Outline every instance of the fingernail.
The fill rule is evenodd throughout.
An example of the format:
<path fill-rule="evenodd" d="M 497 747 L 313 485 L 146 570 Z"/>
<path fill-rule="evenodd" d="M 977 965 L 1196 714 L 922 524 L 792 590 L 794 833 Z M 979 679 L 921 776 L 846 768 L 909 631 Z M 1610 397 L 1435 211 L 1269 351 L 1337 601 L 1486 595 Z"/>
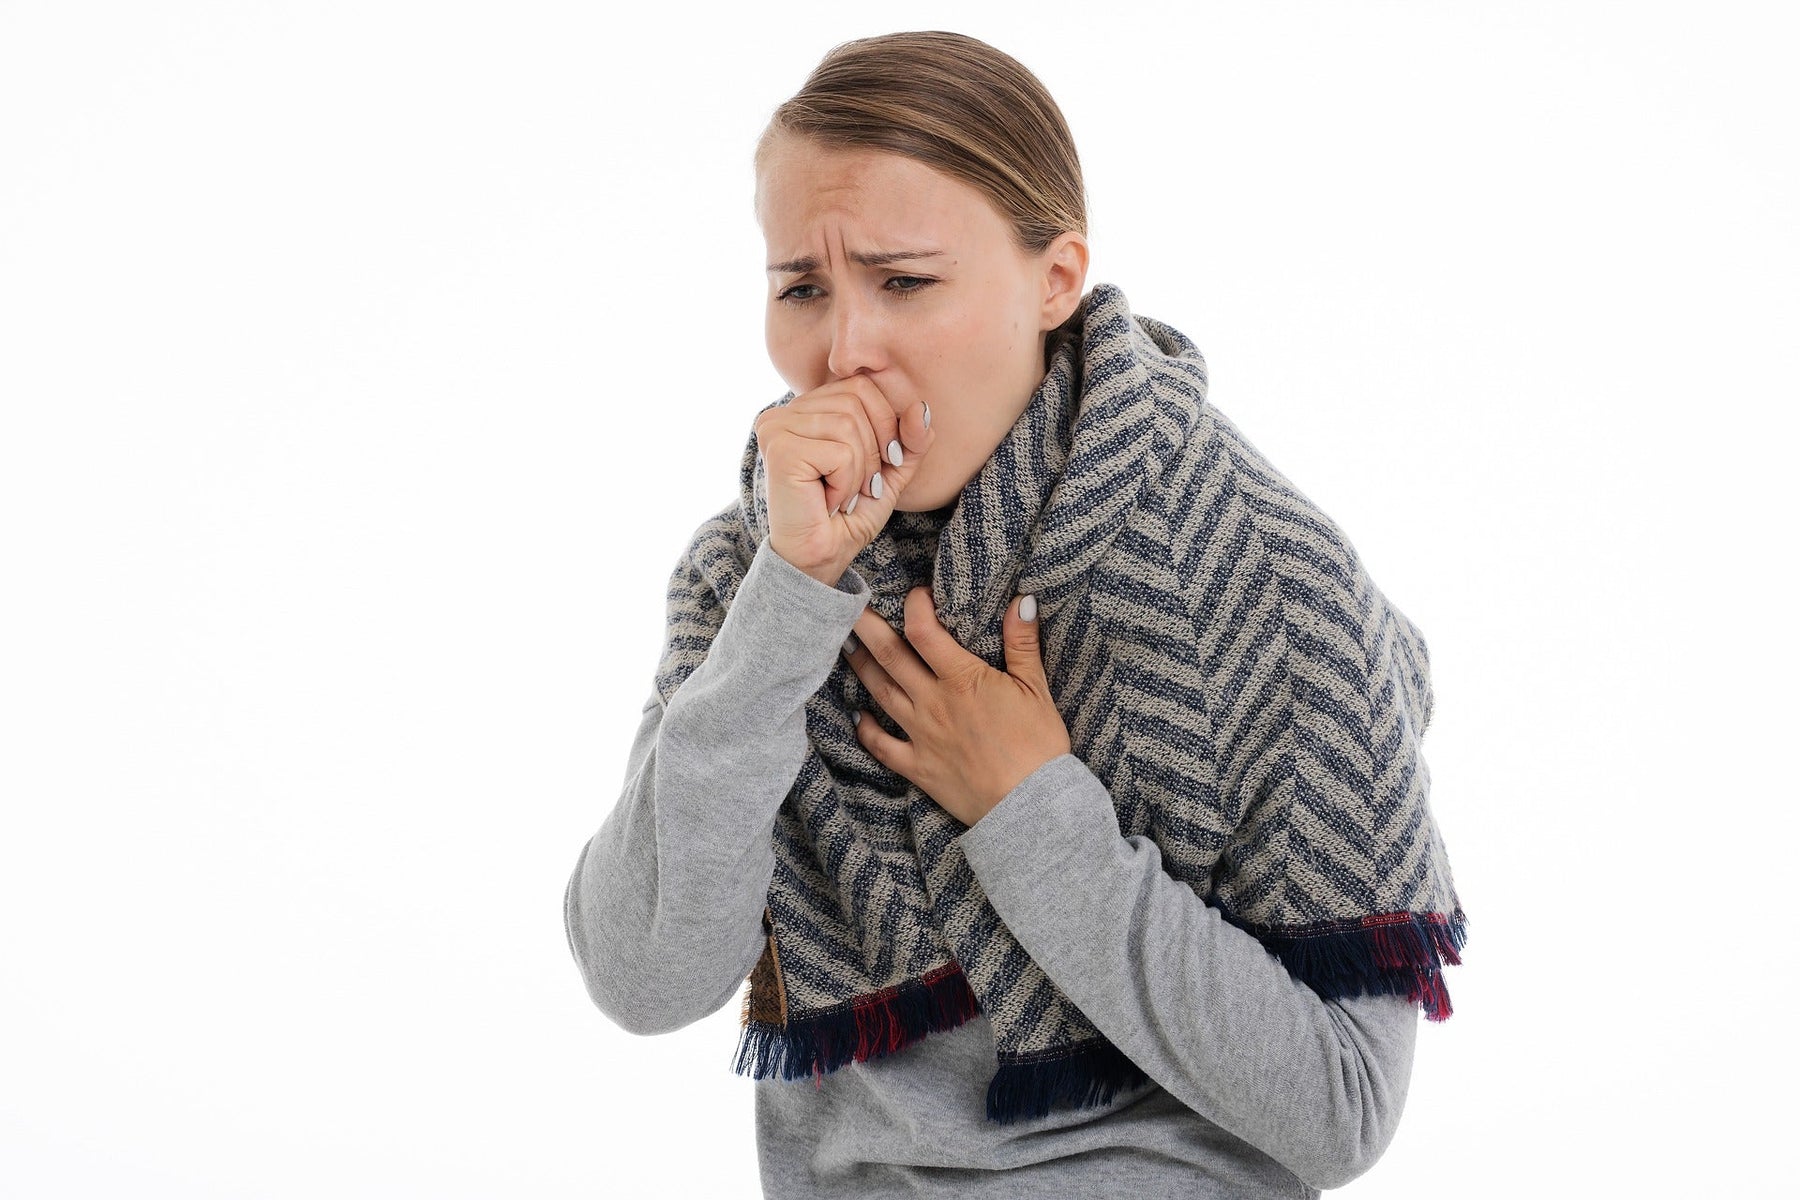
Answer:
<path fill-rule="evenodd" d="M 853 633 L 847 637 L 842 646 L 842 652 L 847 656 L 854 653 L 858 645 L 857 640 Z"/>
<path fill-rule="evenodd" d="M 881 499 L 883 486 L 881 474 L 878 472 L 871 477 L 870 490 L 873 497 Z"/>
<path fill-rule="evenodd" d="M 896 439 L 889 442 L 887 448 L 888 459 L 892 466 L 899 467 L 903 465 L 903 449 L 901 443 Z"/>
<path fill-rule="evenodd" d="M 852 713 L 852 718 L 853 726 L 861 725 L 859 724 L 862 719 L 862 714 L 861 710 L 854 710 Z"/>
<path fill-rule="evenodd" d="M 847 515 L 852 513 L 860 496 L 860 492 L 853 495 L 844 507 L 843 512 Z"/>
<path fill-rule="evenodd" d="M 924 411 L 924 427 L 929 428 L 931 424 L 931 412 L 928 403 L 922 402 Z"/>
<path fill-rule="evenodd" d="M 1021 618 L 1027 621 L 1035 621 L 1037 614 L 1037 603 L 1034 595 L 1027 594 L 1022 597 L 1019 607 L 1019 611 Z"/>

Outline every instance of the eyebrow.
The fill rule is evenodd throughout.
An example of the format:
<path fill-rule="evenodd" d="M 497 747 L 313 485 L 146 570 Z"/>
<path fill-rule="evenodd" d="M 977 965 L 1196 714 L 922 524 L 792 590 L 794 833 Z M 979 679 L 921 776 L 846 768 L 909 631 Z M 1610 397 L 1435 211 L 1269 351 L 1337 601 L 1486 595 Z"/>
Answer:
<path fill-rule="evenodd" d="M 867 253 L 850 252 L 849 259 L 866 267 L 884 266 L 897 261 L 923 259 L 943 256 L 944 252 L 936 250 L 899 250 Z M 819 261 L 816 257 L 809 256 L 801 258 L 769 264 L 766 270 L 772 274 L 802 274 L 818 269 Z"/>

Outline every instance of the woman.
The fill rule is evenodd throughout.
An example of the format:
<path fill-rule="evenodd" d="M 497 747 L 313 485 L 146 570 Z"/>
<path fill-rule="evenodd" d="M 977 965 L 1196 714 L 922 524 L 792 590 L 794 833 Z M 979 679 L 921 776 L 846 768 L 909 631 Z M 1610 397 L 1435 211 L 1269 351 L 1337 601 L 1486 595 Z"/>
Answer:
<path fill-rule="evenodd" d="M 911 32 L 840 45 L 773 118 L 756 152 L 756 207 L 769 252 L 768 352 L 791 391 L 756 415 L 733 503 L 701 525 L 669 581 L 669 631 L 618 804 L 585 849 L 565 893 L 568 939 L 597 1007 L 631 1032 L 669 1032 L 718 1010 L 750 975 L 737 1068 L 755 1077 L 762 1184 L 768 1196 L 1315 1195 L 1366 1172 L 1390 1142 L 1406 1099 L 1419 1007 L 1438 1020 L 1450 1014 L 1439 966 L 1457 961 L 1465 929 L 1418 750 L 1432 704 L 1424 638 L 1366 576 L 1349 541 L 1207 401 L 1204 360 L 1183 334 L 1130 311 L 1118 287 L 1084 289 L 1088 258 L 1080 165 L 1060 110 L 1024 66 L 979 40 Z"/>

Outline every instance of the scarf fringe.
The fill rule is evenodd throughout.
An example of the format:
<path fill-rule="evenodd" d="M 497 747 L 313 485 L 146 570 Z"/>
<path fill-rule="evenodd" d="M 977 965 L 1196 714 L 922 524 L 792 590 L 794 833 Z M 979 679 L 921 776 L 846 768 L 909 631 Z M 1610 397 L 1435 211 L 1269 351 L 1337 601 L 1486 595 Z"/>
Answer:
<path fill-rule="evenodd" d="M 922 977 L 781 1025 L 748 1019 L 748 1003 L 733 1068 L 738 1075 L 793 1080 L 812 1074 L 818 1087 L 822 1076 L 850 1063 L 879 1058 L 912 1045 L 928 1034 L 962 1026 L 981 1009 L 958 964 L 952 962 Z M 998 1054 L 1000 1065 L 986 1093 L 987 1119 L 1002 1124 L 1045 1115 L 1059 1107 L 1088 1108 L 1110 1104 L 1118 1090 L 1148 1082 L 1148 1075 L 1102 1036 L 1062 1053 L 1029 1055 Z"/>
<path fill-rule="evenodd" d="M 1148 1082 L 1150 1076 L 1102 1036 L 1081 1043 L 1071 1052 L 1049 1057 L 1029 1057 L 1000 1054 L 1000 1068 L 990 1083 L 985 1100 L 988 1120 L 1004 1125 L 1022 1119 L 1046 1116 L 1054 1108 L 1081 1109 L 1109 1105 L 1118 1091 Z"/>
<path fill-rule="evenodd" d="M 779 1025 L 749 1020 L 747 1007 L 733 1072 L 755 1078 L 795 1079 L 811 1074 L 816 1078 L 850 1063 L 882 1057 L 913 1044 L 929 1034 L 961 1026 L 981 1009 L 958 964 L 952 962 L 922 977 Z"/>
<path fill-rule="evenodd" d="M 1467 917 L 1459 906 L 1451 913 L 1387 913 L 1303 928 L 1258 926 L 1244 921 L 1214 901 L 1227 921 L 1253 935 L 1296 977 L 1328 1000 L 1366 994 L 1403 994 L 1411 1002 L 1421 1005 L 1429 1021 L 1444 1021 L 1454 1012 L 1441 967 L 1462 964 L 1459 952 L 1467 942 Z"/>

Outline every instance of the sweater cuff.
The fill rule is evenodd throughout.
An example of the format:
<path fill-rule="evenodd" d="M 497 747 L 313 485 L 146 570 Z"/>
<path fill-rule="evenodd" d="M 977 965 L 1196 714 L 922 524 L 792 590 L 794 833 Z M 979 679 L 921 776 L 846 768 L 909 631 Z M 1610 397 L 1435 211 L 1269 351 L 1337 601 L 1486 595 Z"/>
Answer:
<path fill-rule="evenodd" d="M 873 596 L 868 584 L 853 567 L 846 569 L 835 586 L 819 582 L 769 548 L 769 542 L 760 542 L 724 620 L 735 627 L 737 640 L 792 646 L 800 641 L 835 655 Z"/>
<path fill-rule="evenodd" d="M 769 583 L 780 588 L 784 599 L 800 611 L 817 610 L 817 615 L 828 619 L 850 612 L 852 624 L 871 598 L 871 588 L 853 566 L 846 568 L 836 585 L 828 585 L 798 568 L 772 549 L 768 540 L 759 543 L 746 578 L 759 569 L 772 577 Z M 852 614 L 851 597 L 856 601 Z"/>
<path fill-rule="evenodd" d="M 1116 852 L 1123 840 L 1110 792 L 1081 759 L 1069 752 L 1047 762 L 1025 778 L 993 808 L 957 838 L 959 846 L 995 910 L 1003 917 L 1043 903 L 1047 897 L 1046 878 L 1070 883 Z"/>
<path fill-rule="evenodd" d="M 851 568 L 846 570 L 836 586 L 827 585 L 786 561 L 765 542 L 760 544 L 734 596 L 707 657 L 725 660 L 714 670 L 745 671 L 765 693 L 796 691 L 802 699 L 818 688 L 838 661 L 842 645 L 873 595 L 864 578 Z"/>

